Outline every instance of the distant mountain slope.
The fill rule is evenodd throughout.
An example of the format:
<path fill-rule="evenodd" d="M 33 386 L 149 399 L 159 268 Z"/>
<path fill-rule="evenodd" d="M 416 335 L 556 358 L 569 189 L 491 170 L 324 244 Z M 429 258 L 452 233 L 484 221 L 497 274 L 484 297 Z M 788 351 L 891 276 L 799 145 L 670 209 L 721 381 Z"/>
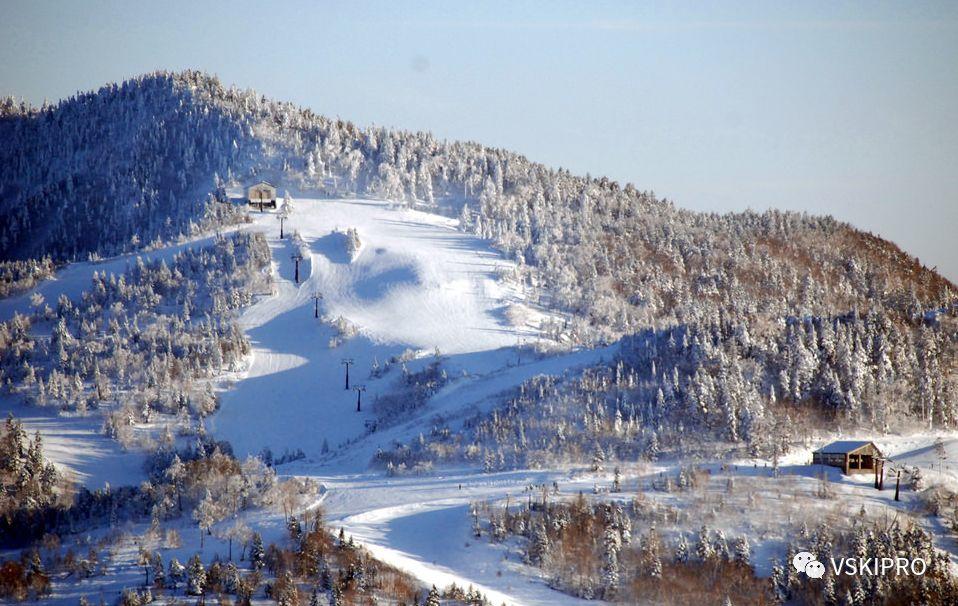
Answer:
<path fill-rule="evenodd" d="M 138 231 L 140 242 L 189 230 L 190 222 L 215 219 L 216 204 L 204 202 L 198 191 L 212 189 L 215 174 L 246 180 L 265 174 L 282 186 L 325 189 L 329 194 L 353 193 L 392 199 L 460 217 L 464 228 L 487 238 L 520 263 L 519 275 L 547 306 L 572 312 L 574 319 L 564 330 L 579 341 L 610 340 L 645 327 L 714 320 L 726 314 L 779 321 L 785 317 L 843 313 L 853 309 L 887 308 L 906 315 L 954 302 L 955 286 L 887 241 L 827 217 L 773 211 L 717 215 L 686 211 L 631 186 L 550 169 L 511 152 L 470 143 L 437 141 L 431 134 L 359 127 L 245 91 L 224 88 L 217 79 L 198 72 L 152 74 L 71 99 L 45 110 L 17 110 L 9 103 L 0 127 L 15 143 L 0 151 L 5 222 L 0 233 L 0 251 L 4 256 L 52 253 L 68 256 L 95 250 L 103 254 L 125 248 Z"/>
<path fill-rule="evenodd" d="M 222 220 L 224 208 L 207 200 L 216 172 L 225 176 L 234 164 L 258 146 L 237 121 L 225 116 L 211 100 L 211 92 L 201 93 L 188 78 L 157 74 L 103 87 L 94 93 L 79 94 L 55 105 L 37 109 L 18 105 L 7 99 L 0 109 L 0 215 L 0 259 L 25 258 L 48 254 L 58 260 L 76 259 L 92 252 L 105 256 L 136 248 L 157 238 L 166 239 L 191 230 L 192 225 Z"/>

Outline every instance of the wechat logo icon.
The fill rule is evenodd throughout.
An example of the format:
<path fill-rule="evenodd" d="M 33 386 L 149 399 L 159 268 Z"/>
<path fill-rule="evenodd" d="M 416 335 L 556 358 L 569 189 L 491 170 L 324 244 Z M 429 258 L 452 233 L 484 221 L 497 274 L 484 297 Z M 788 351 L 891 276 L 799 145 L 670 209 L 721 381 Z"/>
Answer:
<path fill-rule="evenodd" d="M 825 565 L 818 561 L 816 556 L 812 553 L 803 551 L 796 554 L 793 558 L 792 562 L 795 569 L 799 572 L 804 572 L 808 577 L 818 579 L 823 577 L 825 573 Z"/>

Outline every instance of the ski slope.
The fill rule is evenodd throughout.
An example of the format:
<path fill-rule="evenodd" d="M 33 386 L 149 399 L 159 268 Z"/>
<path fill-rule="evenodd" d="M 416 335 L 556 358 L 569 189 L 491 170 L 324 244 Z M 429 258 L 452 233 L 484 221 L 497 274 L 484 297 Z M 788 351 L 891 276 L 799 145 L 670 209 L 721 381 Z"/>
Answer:
<path fill-rule="evenodd" d="M 478 540 L 470 549 L 461 549 L 470 531 L 466 510 L 470 499 L 498 498 L 521 490 L 540 476 L 537 472 L 506 473 L 493 478 L 469 469 L 450 476 L 389 479 L 367 467 L 376 450 L 415 437 L 435 414 L 451 422 L 497 405 L 499 395 L 537 374 L 555 374 L 614 355 L 612 348 L 573 352 L 545 358 L 518 354 L 515 345 L 539 338 L 538 322 L 547 316 L 525 305 L 523 291 L 503 278 L 514 266 L 482 240 L 458 231 L 454 220 L 377 201 L 299 199 L 285 227 L 287 237 L 281 239 L 275 212 L 252 213 L 253 224 L 241 227 L 265 233 L 272 255 L 273 292 L 243 311 L 239 320 L 253 347 L 246 368 L 218 381 L 221 409 L 207 420 L 207 430 L 231 443 L 237 455 L 303 450 L 307 458 L 281 466 L 281 474 L 316 477 L 325 487 L 322 499 L 332 521 L 345 527 L 377 557 L 417 576 L 426 584 L 476 586 L 498 604 L 569 604 L 582 602 L 551 590 L 541 579 L 529 578 L 518 562 L 505 562 L 503 549 Z M 15 410 L 29 431 L 41 430 L 47 456 L 87 486 L 135 484 L 142 478 L 143 453 L 127 452 L 101 435 L 98 417 L 66 417 L 20 407 Z M 374 398 L 402 386 L 402 366 L 413 372 L 432 362 L 438 352 L 450 381 L 420 409 L 391 426 L 369 432 Z M 205 245 L 210 238 L 200 238 L 174 246 L 94 263 L 73 263 L 36 288 L 50 304 L 61 295 L 76 299 L 88 286 L 94 272 L 121 272 L 137 258 L 169 258 L 187 247 Z M 0 302 L 0 318 L 30 312 L 29 292 Z M 356 412 L 356 393 L 345 388 L 343 358 L 351 359 L 351 385 L 365 385 L 363 410 Z M 376 379 L 370 378 L 370 368 L 402 354 L 404 360 Z M 129 561 L 104 587 L 111 592 L 137 568 Z M 342 317 L 357 333 L 341 340 L 331 321 Z M 343 231 L 356 228 L 361 246 L 350 255 Z M 257 527 L 283 527 L 276 514 L 262 513 Z M 523 325 L 509 323 L 508 307 L 523 307 Z M 299 282 L 294 281 L 294 253 L 302 253 Z M 314 318 L 314 295 L 322 293 L 320 319 Z M 3 401 L 3 408 L 20 406 Z M 324 455 L 324 443 L 333 451 Z"/>
<path fill-rule="evenodd" d="M 267 447 L 276 455 L 301 449 L 308 458 L 280 466 L 283 475 L 310 476 L 324 484 L 322 503 L 331 522 L 342 526 L 378 558 L 411 573 L 427 584 L 476 586 L 496 604 L 578 604 L 584 601 L 565 596 L 520 571 L 521 563 L 503 561 L 503 551 L 483 540 L 464 548 L 470 529 L 466 512 L 470 499 L 496 498 L 520 491 L 543 474 L 522 472 L 491 477 L 472 470 L 435 477 L 387 478 L 368 466 L 376 450 L 416 437 L 436 414 L 451 422 L 498 404 L 498 395 L 538 374 L 555 374 L 614 355 L 611 348 L 520 360 L 515 349 L 518 339 L 538 339 L 536 324 L 515 326 L 507 321 L 506 307 L 525 304 L 522 291 L 499 278 L 514 266 L 481 240 L 458 231 L 454 220 L 377 201 L 298 199 L 285 232 L 296 231 L 305 246 L 298 285 L 292 255 L 300 251 L 291 238 L 280 239 L 275 213 L 253 213 L 254 227 L 266 233 L 273 257 L 274 292 L 247 309 L 239 319 L 254 348 L 247 370 L 223 385 L 220 411 L 208 421 L 209 430 L 231 443 L 237 455 L 256 454 Z M 402 386 L 402 373 L 397 367 L 374 381 L 369 373 L 373 365 L 410 350 L 418 356 L 405 364 L 412 372 L 433 360 L 436 349 L 451 380 L 421 408 L 392 426 L 369 433 L 365 425 L 375 419 L 370 406 L 375 397 Z M 359 333 L 333 348 L 329 345 L 336 332 L 329 323 L 314 318 L 314 293 L 322 293 L 321 317 L 346 319 Z M 351 382 L 365 385 L 364 410 L 356 412 L 356 393 L 345 389 L 343 358 L 352 359 Z M 342 231 L 356 228 L 362 246 L 350 256 Z M 542 318 L 542 314 L 529 309 L 525 317 Z M 323 443 L 336 452 L 323 456 Z"/>
<path fill-rule="evenodd" d="M 140 259 L 146 262 L 154 260 L 169 260 L 177 254 L 187 249 L 205 247 L 211 243 L 215 236 L 207 234 L 188 239 L 170 246 L 131 253 L 96 261 L 71 263 L 59 269 L 52 278 L 42 281 L 33 288 L 23 293 L 0 300 L 0 321 L 8 321 L 17 313 L 29 316 L 33 311 L 30 300 L 33 294 L 38 293 L 42 295 L 46 304 L 54 308 L 59 297 L 64 296 L 73 300 L 78 299 L 82 293 L 90 288 L 92 278 L 95 273 L 120 275 Z M 235 226 L 220 231 L 221 235 L 230 233 L 240 228 Z"/>
<path fill-rule="evenodd" d="M 522 291 L 497 279 L 497 273 L 514 267 L 484 241 L 456 230 L 456 220 L 418 211 L 394 208 L 387 202 L 363 200 L 298 200 L 288 226 L 301 235 L 309 247 L 310 278 L 299 288 L 299 295 L 322 291 L 324 309 L 329 315 L 346 317 L 375 343 L 391 343 L 427 350 L 438 348 L 444 355 L 491 350 L 515 345 L 518 336 L 534 336 L 534 329 L 509 326 L 504 319 L 505 306 L 522 301 Z M 353 259 L 345 251 L 345 239 L 333 231 L 356 228 L 362 245 Z"/>
<path fill-rule="evenodd" d="M 365 433 L 367 423 L 373 422 L 372 404 L 377 396 L 396 388 L 402 376 L 399 364 L 379 379 L 370 379 L 370 369 L 410 349 L 418 357 L 405 363 L 411 371 L 429 363 L 438 350 L 451 377 L 494 372 L 505 367 L 517 357 L 510 350 L 520 338 L 536 338 L 535 326 L 512 326 L 506 321 L 505 307 L 523 303 L 522 291 L 499 280 L 499 274 L 513 266 L 481 240 L 457 231 L 453 220 L 376 201 L 299 199 L 286 226 L 287 235 L 295 229 L 305 246 L 301 252 L 289 236 L 281 240 L 275 213 L 253 213 L 254 228 L 266 232 L 272 250 L 275 291 L 246 310 L 240 320 L 254 348 L 247 371 L 233 379 L 222 393 L 222 410 L 210 420 L 209 428 L 222 438 L 229 440 L 238 454 L 257 454 L 267 447 L 276 455 L 300 449 L 309 457 L 321 456 L 324 442 L 332 449 Z M 329 322 L 315 319 L 313 294 L 322 293 L 320 314 L 328 320 L 342 317 L 359 333 L 334 347 L 329 343 L 338 333 Z M 363 411 L 356 412 L 357 393 L 345 388 L 343 359 L 351 359 L 352 386 L 365 385 Z M 357 229 L 361 245 L 357 254 L 349 255 L 343 230 Z M 292 254 L 304 252 L 297 285 Z M 364 469 L 368 458 L 356 464 Z"/>
<path fill-rule="evenodd" d="M 451 219 L 370 200 L 297 200 L 284 231 L 298 233 L 302 248 L 289 236 L 281 240 L 275 212 L 254 213 L 247 228 L 265 233 L 272 255 L 273 291 L 242 312 L 240 321 L 253 346 L 246 368 L 217 382 L 222 408 L 207 420 L 207 430 L 231 443 L 238 457 L 270 449 L 276 457 L 301 449 L 306 458 L 278 466 L 282 476 L 308 476 L 322 483 L 322 497 L 310 507 L 322 506 L 332 527 L 342 527 L 378 558 L 419 578 L 424 584 L 475 586 L 497 605 L 585 604 L 582 600 L 552 590 L 536 569 L 524 565 L 513 546 L 473 538 L 468 507 L 472 501 L 505 500 L 516 503 L 534 493 L 530 487 L 557 482 L 566 497 L 611 481 L 608 476 L 571 469 L 525 470 L 486 474 L 474 469 L 444 469 L 422 476 L 388 477 L 368 465 L 378 450 L 415 439 L 437 416 L 450 426 L 498 404 L 505 393 L 538 374 L 558 375 L 615 356 L 615 347 L 570 352 L 543 358 L 516 352 L 516 344 L 539 339 L 538 324 L 546 315 L 526 304 L 523 290 L 503 279 L 514 266 L 478 238 L 459 232 Z M 142 479 L 142 453 L 124 451 L 100 434 L 97 418 L 56 417 L 31 409 L 15 409 L 29 431 L 41 430 L 48 456 L 89 487 L 135 483 Z M 374 365 L 404 354 L 406 369 L 415 372 L 431 362 L 437 349 L 450 381 L 423 405 L 392 424 L 371 430 L 374 398 L 403 387 L 402 363 L 375 379 L 369 374 Z M 931 435 L 889 437 L 878 444 L 900 464 L 921 466 L 929 479 L 957 480 L 958 438 L 945 436 L 946 458 L 937 457 Z M 61 293 L 74 298 L 87 287 L 94 271 L 122 271 L 135 255 L 100 262 L 72 264 L 37 288 L 51 304 Z M 837 489 L 856 506 L 897 508 L 890 495 L 868 489 L 867 478 L 833 476 Z M 806 493 L 818 480 L 807 450 L 791 454 L 784 472 L 795 477 L 787 489 Z M 282 518 L 277 512 L 249 512 L 266 536 L 283 536 Z M 112 591 L 136 576 L 133 548 L 106 586 Z M 0 301 L 0 318 L 29 312 L 29 294 Z M 356 411 L 356 392 L 345 389 L 343 358 L 351 359 L 351 385 L 365 385 L 362 411 Z M 676 471 L 672 463 L 625 472 L 628 485 L 644 476 Z M 166 259 L 186 247 L 206 244 L 206 237 L 140 256 Z M 357 333 L 341 340 L 330 320 L 342 317 Z M 524 306 L 528 324 L 511 325 L 509 306 Z M 343 231 L 356 228 L 361 245 L 351 254 Z M 222 556 L 223 545 L 211 539 L 203 558 Z M 199 549 L 191 531 L 181 559 Z M 762 475 L 768 470 L 748 463 L 740 473 Z M 726 523 L 729 534 L 745 532 L 737 518 Z M 299 282 L 294 281 L 294 253 L 302 253 Z M 313 318 L 314 294 L 322 294 L 319 319 Z M 766 488 L 768 499 L 782 499 Z"/>
<path fill-rule="evenodd" d="M 554 591 L 535 569 L 524 564 L 509 544 L 492 543 L 487 535 L 477 539 L 473 535 L 470 505 L 473 501 L 508 500 L 514 507 L 531 496 L 539 498 L 538 486 L 556 481 L 567 496 L 591 489 L 595 475 L 571 470 L 520 470 L 486 473 L 476 469 L 445 469 L 428 476 L 388 477 L 375 473 L 322 475 L 323 469 L 294 464 L 290 470 L 297 475 L 311 475 L 326 488 L 320 503 L 331 528 L 342 528 L 377 558 L 414 575 L 428 585 L 447 586 L 453 582 L 462 587 L 474 586 L 486 595 L 492 604 L 514 606 L 582 605 L 592 602 Z"/>

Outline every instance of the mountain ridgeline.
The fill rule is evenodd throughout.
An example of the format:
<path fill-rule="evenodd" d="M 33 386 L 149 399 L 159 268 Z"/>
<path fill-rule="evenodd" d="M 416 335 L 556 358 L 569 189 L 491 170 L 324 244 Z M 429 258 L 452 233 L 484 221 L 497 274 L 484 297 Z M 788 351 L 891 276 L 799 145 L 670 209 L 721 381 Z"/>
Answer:
<path fill-rule="evenodd" d="M 734 442 L 746 438 L 750 428 L 769 427 L 763 416 L 771 404 L 811 402 L 832 412 L 852 413 L 856 422 L 886 423 L 888 415 L 871 412 L 878 402 L 887 402 L 930 423 L 955 424 L 955 286 L 894 244 L 829 217 L 777 211 L 718 214 L 687 211 L 633 186 L 545 167 L 518 154 L 473 143 L 440 141 L 428 133 L 358 126 L 247 91 L 224 87 L 215 77 L 192 71 L 151 74 L 37 109 L 6 101 L 0 110 L 0 211 L 0 254 L 4 260 L 51 257 L 58 261 L 117 253 L 243 219 L 241 209 L 221 202 L 222 187 L 267 177 L 283 188 L 323 191 L 327 195 L 380 197 L 461 219 L 461 228 L 488 239 L 519 265 L 516 274 L 535 302 L 569 318 L 545 329 L 555 339 L 589 346 L 639 334 L 622 353 L 626 374 L 601 384 L 634 391 L 630 406 L 636 420 L 688 429 L 689 419 Z M 649 351 L 637 351 L 637 343 L 670 355 L 655 371 Z M 624 412 L 620 402 L 604 413 L 611 423 Z M 551 385 L 541 397 L 562 397 Z"/>

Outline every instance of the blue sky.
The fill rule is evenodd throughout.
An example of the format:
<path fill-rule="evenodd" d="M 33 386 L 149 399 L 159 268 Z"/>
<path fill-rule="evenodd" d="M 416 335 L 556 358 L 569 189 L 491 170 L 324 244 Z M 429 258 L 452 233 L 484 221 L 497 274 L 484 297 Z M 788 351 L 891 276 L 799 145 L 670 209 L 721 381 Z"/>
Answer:
<path fill-rule="evenodd" d="M 719 211 L 776 207 L 830 214 L 888 238 L 958 282 L 958 3 L 804 2 L 706 3 L 559 2 L 539 3 L 253 3 L 241 2 L 85 3 L 5 1 L 0 22 L 0 95 L 12 94 L 39 103 L 155 69 L 199 68 L 217 74 L 225 81 L 357 122 L 431 131 L 444 138 L 466 139 L 515 150 L 550 165 L 635 183 L 688 208 Z"/>

